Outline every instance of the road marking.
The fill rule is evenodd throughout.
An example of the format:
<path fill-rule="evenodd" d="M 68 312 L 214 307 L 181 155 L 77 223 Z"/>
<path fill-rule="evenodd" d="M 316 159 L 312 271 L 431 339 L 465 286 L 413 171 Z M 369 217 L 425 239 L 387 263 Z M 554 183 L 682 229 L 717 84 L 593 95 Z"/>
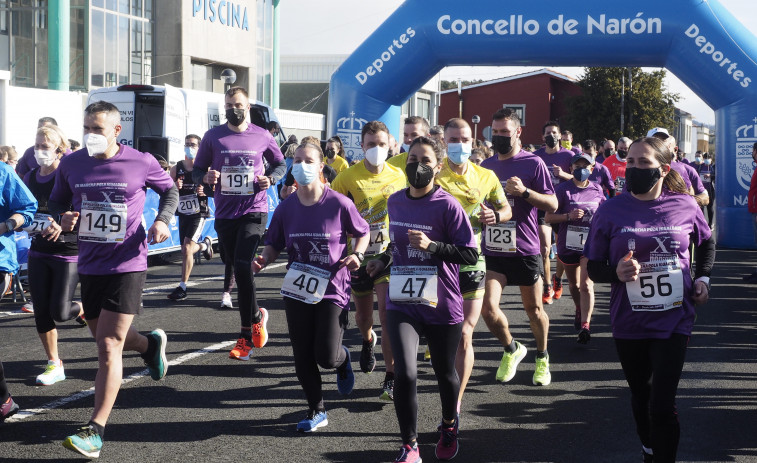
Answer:
<path fill-rule="evenodd" d="M 15 415 L 7 419 L 6 422 L 20 421 L 29 417 L 42 414 L 58 408 L 83 398 L 88 397 L 94 394 L 96 388 L 92 387 L 69 396 L 52 401 L 37 408 L 21 410 Z M 236 340 L 232 341 L 227 341 L 211 345 L 196 351 L 181 356 L 173 360 L 168 362 L 168 366 L 175 366 L 197 358 L 202 356 L 228 347 L 235 344 Z M 122 380 L 122 385 L 129 383 L 141 378 L 149 375 L 149 369 L 144 369 L 127 377 Z"/>
<path fill-rule="evenodd" d="M 177 284 L 166 284 L 148 288 L 143 291 L 143 295 L 151 295 L 160 292 L 175 288 Z M 206 277 L 192 280 L 187 283 L 187 287 L 193 287 L 209 281 L 221 280 L 224 276 L 213 276 L 211 277 Z M 33 314 L 24 312 L 17 308 L 16 310 L 0 312 L 0 318 L 13 316 L 28 315 L 33 315 Z M 280 263 L 276 263 L 265 267 L 261 272 L 281 267 L 287 265 L 286 261 Z"/>

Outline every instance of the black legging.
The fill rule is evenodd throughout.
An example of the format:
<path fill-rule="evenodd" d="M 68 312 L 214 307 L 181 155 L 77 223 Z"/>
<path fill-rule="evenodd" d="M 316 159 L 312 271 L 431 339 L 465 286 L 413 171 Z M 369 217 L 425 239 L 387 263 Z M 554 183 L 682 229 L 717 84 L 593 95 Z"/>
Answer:
<path fill-rule="evenodd" d="M 260 322 L 262 315 L 257 304 L 254 278 L 251 269 L 251 264 L 264 233 L 267 222 L 267 213 L 250 213 L 235 219 L 215 219 L 215 229 L 219 239 L 224 243 L 222 247 L 226 263 L 233 263 L 238 295 L 238 303 L 241 322 L 241 327 L 249 327 L 254 323 Z"/>
<path fill-rule="evenodd" d="M 386 327 L 394 356 L 395 367 L 394 402 L 402 439 L 404 444 L 408 444 L 417 439 L 417 356 L 420 335 L 425 335 L 433 361 L 432 365 L 437 379 L 442 406 L 442 417 L 446 420 L 456 419 L 456 407 L 460 386 L 460 382 L 455 367 L 455 358 L 462 331 L 462 323 L 451 325 L 431 325 L 425 324 L 397 310 L 387 310 Z"/>
<path fill-rule="evenodd" d="M 309 304 L 286 297 L 283 297 L 284 302 L 290 339 L 294 355 L 296 375 L 305 393 L 310 410 L 324 411 L 321 376 L 319 366 L 325 369 L 333 369 L 344 364 L 347 355 L 342 347 L 342 339 L 345 327 L 344 323 L 346 311 L 332 302 L 324 300 L 316 304 Z"/>
<path fill-rule="evenodd" d="M 235 285 L 234 273 L 234 267 L 232 262 L 227 262 L 226 259 L 222 241 L 219 236 L 218 241 L 218 247 L 221 260 L 225 267 L 224 269 L 223 292 L 230 293 L 233 289 Z"/>
<path fill-rule="evenodd" d="M 1 360 L 0 362 L 0 403 L 4 403 L 8 398 L 10 396 L 5 379 L 3 365 Z"/>
<path fill-rule="evenodd" d="M 653 450 L 655 463 L 674 462 L 680 437 L 680 427 L 675 402 L 675 397 L 683 366 L 689 337 L 681 334 L 673 334 L 669 339 L 647 339 L 637 340 L 615 339 L 616 347 L 625 376 L 631 391 L 631 404 L 638 434 L 643 445 Z"/>
<path fill-rule="evenodd" d="M 28 277 L 34 308 L 34 315 L 37 333 L 46 333 L 56 328 L 56 322 L 63 322 L 75 318 L 80 310 L 77 304 L 71 304 L 79 278 L 76 262 L 70 263 L 46 258 L 30 256 L 28 260 Z"/>

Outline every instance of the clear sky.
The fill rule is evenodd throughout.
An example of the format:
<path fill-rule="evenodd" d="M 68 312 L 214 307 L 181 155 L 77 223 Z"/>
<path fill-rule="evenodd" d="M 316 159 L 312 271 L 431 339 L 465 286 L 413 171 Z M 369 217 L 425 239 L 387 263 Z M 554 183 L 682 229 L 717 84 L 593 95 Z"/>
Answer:
<path fill-rule="evenodd" d="M 281 34 L 280 39 L 282 54 L 350 54 L 405 0 L 384 0 L 369 2 L 362 0 L 281 0 Z M 441 73 L 442 79 L 455 80 L 459 77 L 465 80 L 480 79 L 488 80 L 538 69 L 542 67 L 509 67 L 447 67 Z M 670 91 L 680 94 L 681 99 L 676 106 L 694 115 L 695 119 L 708 124 L 714 124 L 714 112 L 678 79 L 668 72 L 667 86 Z M 752 32 L 757 36 L 757 0 L 720 0 L 720 2 Z M 554 67 L 555 70 L 574 77 L 580 77 L 584 68 Z"/>

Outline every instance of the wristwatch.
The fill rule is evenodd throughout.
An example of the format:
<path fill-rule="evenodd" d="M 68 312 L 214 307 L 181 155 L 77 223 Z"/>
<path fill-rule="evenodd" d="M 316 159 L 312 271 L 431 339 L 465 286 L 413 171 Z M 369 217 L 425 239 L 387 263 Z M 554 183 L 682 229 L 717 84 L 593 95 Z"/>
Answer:
<path fill-rule="evenodd" d="M 364 253 L 355 251 L 357 252 L 353 252 L 353 255 L 355 255 L 359 262 L 363 262 L 365 257 L 364 254 Z"/>
<path fill-rule="evenodd" d="M 530 196 L 530 194 L 528 188 L 526 188 L 522 195 L 522 198 L 525 199 L 529 198 Z"/>
<path fill-rule="evenodd" d="M 428 245 L 427 250 L 428 252 L 432 254 L 436 253 L 436 252 L 438 249 L 438 243 L 434 241 L 433 241 Z"/>
<path fill-rule="evenodd" d="M 500 222 L 500 215 L 498 211 L 493 211 L 495 216 L 495 224 Z"/>

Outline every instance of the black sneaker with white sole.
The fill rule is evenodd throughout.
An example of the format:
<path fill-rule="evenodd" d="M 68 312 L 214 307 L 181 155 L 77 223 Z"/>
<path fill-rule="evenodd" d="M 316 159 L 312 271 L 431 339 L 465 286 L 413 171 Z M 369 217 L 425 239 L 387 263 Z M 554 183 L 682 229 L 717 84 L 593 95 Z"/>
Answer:
<path fill-rule="evenodd" d="M 177 301 L 186 299 L 187 295 L 186 290 L 181 288 L 181 286 L 177 286 L 172 293 L 171 293 L 166 297 L 172 300 Z"/>

